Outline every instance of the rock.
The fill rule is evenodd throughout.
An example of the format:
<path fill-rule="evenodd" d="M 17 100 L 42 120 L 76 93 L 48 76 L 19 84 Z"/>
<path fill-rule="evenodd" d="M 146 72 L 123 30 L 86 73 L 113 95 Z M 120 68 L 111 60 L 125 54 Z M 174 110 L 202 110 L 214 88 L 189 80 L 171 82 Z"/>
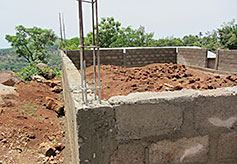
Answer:
<path fill-rule="evenodd" d="M 50 97 L 46 97 L 46 108 L 47 108 L 56 112 L 56 114 L 57 112 L 59 116 L 64 114 L 64 105 L 59 101 L 55 99 Z"/>
<path fill-rule="evenodd" d="M 2 84 L 0 84 L 0 92 L 9 91 L 14 91 L 16 89 L 14 87 L 6 86 Z"/>
<path fill-rule="evenodd" d="M 36 66 L 41 70 L 44 77 L 45 78 L 48 80 L 53 79 L 56 75 L 56 74 L 50 67 L 49 68 L 47 64 L 42 63 L 38 63 Z"/>
<path fill-rule="evenodd" d="M 8 107 L 13 106 L 13 103 L 14 105 L 16 99 L 17 99 L 19 95 L 15 90 L 15 88 L 2 85 L 1 83 L 0 86 L 0 107 Z"/>
<path fill-rule="evenodd" d="M 190 84 L 191 84 L 195 82 L 195 79 L 191 79 L 187 82 Z"/>
<path fill-rule="evenodd" d="M 65 146 L 61 144 L 55 144 L 54 147 L 56 150 L 61 151 L 65 148 Z"/>
<path fill-rule="evenodd" d="M 48 142 L 43 142 L 45 143 L 41 143 L 39 147 L 40 151 L 40 153 L 41 153 L 46 156 L 48 157 L 53 156 L 57 155 L 56 154 L 55 150 L 56 152 L 56 150 L 52 143 Z"/>
<path fill-rule="evenodd" d="M 184 88 L 182 86 L 178 85 L 173 88 L 175 90 L 182 90 Z"/>
<path fill-rule="evenodd" d="M 47 80 L 43 77 L 39 75 L 34 75 L 36 74 L 30 76 L 33 81 L 36 81 L 42 83 L 46 81 Z"/>
<path fill-rule="evenodd" d="M 46 80 L 44 83 L 49 86 L 53 88 L 53 87 L 57 86 L 61 86 L 61 80 Z"/>
<path fill-rule="evenodd" d="M 15 72 L 9 71 L 3 71 L 1 72 L 0 73 L 0 83 L 7 86 L 14 86 L 14 85 L 19 83 L 24 81 L 18 77 L 17 78 L 17 74 Z"/>
<path fill-rule="evenodd" d="M 63 90 L 61 86 L 56 86 L 50 90 L 53 92 L 58 93 L 59 93 Z"/>

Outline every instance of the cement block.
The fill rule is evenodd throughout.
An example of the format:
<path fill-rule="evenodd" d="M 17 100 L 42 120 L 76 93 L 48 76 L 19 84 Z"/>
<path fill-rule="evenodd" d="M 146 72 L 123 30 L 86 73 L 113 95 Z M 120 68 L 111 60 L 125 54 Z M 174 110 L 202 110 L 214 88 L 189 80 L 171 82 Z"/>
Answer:
<path fill-rule="evenodd" d="M 221 135 L 218 142 L 218 150 L 217 157 L 219 160 L 231 158 L 234 159 L 232 158 L 237 158 L 237 131 L 233 131 L 235 132 L 232 132 L 224 134 Z"/>
<path fill-rule="evenodd" d="M 90 163 L 103 164 L 108 164 L 110 160 L 110 156 L 112 155 L 113 151 L 117 146 L 116 137 L 115 138 L 116 133 L 114 113 L 113 109 L 109 106 L 104 106 L 101 104 L 103 106 L 97 106 L 93 107 L 89 106 L 78 109 L 77 115 L 78 140 L 80 148 L 79 149 L 79 153 L 80 159 L 82 164 Z"/>
<path fill-rule="evenodd" d="M 117 149 L 113 154 L 111 158 L 111 164 L 144 164 L 145 156 L 145 147 L 141 144 L 126 144 L 122 145 L 119 145 Z"/>
<path fill-rule="evenodd" d="M 160 142 L 151 145 L 149 149 L 149 164 L 165 164 L 170 163 L 174 164 L 189 163 L 200 163 L 207 162 L 208 158 L 209 146 L 208 136 L 200 136 L 198 137 L 192 138 L 186 139 L 188 138 L 183 138 L 173 142 L 169 140 L 160 141 Z"/>
<path fill-rule="evenodd" d="M 120 139 L 138 139 L 151 136 L 157 136 L 167 134 L 175 131 L 180 129 L 183 121 L 182 114 L 184 108 L 178 105 L 172 104 L 162 103 L 158 103 L 160 104 L 155 104 L 123 105 L 115 107 L 117 124 L 118 128 L 118 134 Z"/>
<path fill-rule="evenodd" d="M 233 128 L 237 128 L 237 112 L 236 108 L 237 104 L 237 98 L 236 94 L 237 88 L 235 87 L 234 87 L 228 91 L 225 89 L 218 89 L 210 91 L 207 91 L 203 92 L 202 96 L 198 97 L 195 101 L 194 111 L 195 117 L 195 127 L 200 134 L 215 133 L 222 132 Z"/>

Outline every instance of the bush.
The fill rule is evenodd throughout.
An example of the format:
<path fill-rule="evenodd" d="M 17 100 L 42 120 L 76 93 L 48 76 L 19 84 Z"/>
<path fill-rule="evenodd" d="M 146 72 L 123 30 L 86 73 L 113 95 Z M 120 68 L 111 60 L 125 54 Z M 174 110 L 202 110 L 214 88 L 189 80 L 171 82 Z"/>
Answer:
<path fill-rule="evenodd" d="M 46 67 L 42 69 L 43 68 L 38 67 L 35 63 L 29 63 L 31 64 L 25 67 L 19 72 L 18 71 L 18 76 L 25 81 L 30 81 L 32 80 L 31 76 L 34 75 L 40 75 L 47 79 L 49 78 L 49 76 L 56 78 L 61 76 L 61 71 L 57 68 L 51 69 L 50 67 Z M 55 76 L 52 76 L 52 74 L 55 74 Z"/>
<path fill-rule="evenodd" d="M 42 74 L 42 71 L 33 63 L 29 63 L 31 64 L 25 67 L 19 72 L 18 71 L 18 76 L 25 81 L 30 81 L 32 80 L 31 76 L 35 74 L 38 75 Z"/>

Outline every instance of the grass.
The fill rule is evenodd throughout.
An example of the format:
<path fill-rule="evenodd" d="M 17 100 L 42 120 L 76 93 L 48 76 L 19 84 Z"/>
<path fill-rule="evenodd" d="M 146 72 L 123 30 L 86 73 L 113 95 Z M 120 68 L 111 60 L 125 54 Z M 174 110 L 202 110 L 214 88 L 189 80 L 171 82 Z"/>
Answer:
<path fill-rule="evenodd" d="M 32 102 L 26 102 L 28 103 L 24 106 L 23 110 L 20 111 L 18 110 L 20 114 L 22 114 L 28 116 L 34 116 L 36 111 L 37 111 L 38 107 L 37 105 L 32 104 Z"/>

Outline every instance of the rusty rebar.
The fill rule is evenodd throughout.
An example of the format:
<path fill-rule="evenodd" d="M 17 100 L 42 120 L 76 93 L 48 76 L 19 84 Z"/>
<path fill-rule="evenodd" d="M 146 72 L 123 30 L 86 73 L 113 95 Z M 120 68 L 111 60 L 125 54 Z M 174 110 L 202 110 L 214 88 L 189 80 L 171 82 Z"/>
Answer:
<path fill-rule="evenodd" d="M 98 25 L 99 27 L 98 18 L 98 0 L 95 0 L 96 16 L 96 33 L 97 43 L 96 41 L 97 49 L 97 57 L 98 73 L 98 77 L 99 93 L 99 103 L 101 103 L 101 88 L 100 75 L 101 77 L 100 72 L 100 58 L 99 43 L 99 30 Z"/>

